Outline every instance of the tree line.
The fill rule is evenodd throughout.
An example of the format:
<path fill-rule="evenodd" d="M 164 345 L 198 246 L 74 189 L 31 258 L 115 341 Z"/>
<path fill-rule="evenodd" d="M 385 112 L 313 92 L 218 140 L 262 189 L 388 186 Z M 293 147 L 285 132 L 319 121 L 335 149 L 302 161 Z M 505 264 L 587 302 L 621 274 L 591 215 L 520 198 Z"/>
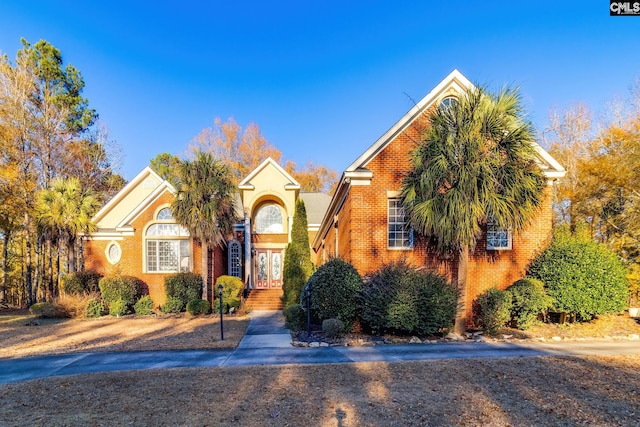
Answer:
<path fill-rule="evenodd" d="M 0 59 L 0 233 L 2 237 L 2 277 L 0 285 L 0 301 L 21 305 L 29 305 L 39 299 L 50 298 L 56 294 L 62 271 L 74 271 L 83 264 L 80 234 L 90 230 L 90 219 L 97 207 L 123 186 L 125 180 L 114 171 L 108 148 L 109 141 L 107 131 L 99 124 L 97 113 L 82 94 L 85 84 L 81 74 L 73 65 L 64 63 L 60 50 L 43 39 L 33 45 L 23 38 L 14 62 L 5 54 Z"/>

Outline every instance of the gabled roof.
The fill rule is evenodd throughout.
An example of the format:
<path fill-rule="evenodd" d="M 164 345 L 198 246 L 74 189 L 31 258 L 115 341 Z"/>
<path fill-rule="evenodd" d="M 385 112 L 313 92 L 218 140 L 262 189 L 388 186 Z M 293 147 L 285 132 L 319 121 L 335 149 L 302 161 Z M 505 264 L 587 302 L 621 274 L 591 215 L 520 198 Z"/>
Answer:
<path fill-rule="evenodd" d="M 449 95 L 460 94 L 475 86 L 462 73 L 455 69 L 415 105 L 351 164 L 346 168 L 341 177 L 336 190 L 331 200 L 322 222 L 319 231 L 312 244 L 315 249 L 323 238 L 332 222 L 335 214 L 340 210 L 348 193 L 350 185 L 368 185 L 373 177 L 373 172 L 367 168 L 368 163 L 373 159 L 431 107 Z M 536 161 L 548 179 L 555 179 L 563 177 L 566 171 L 551 155 L 538 144 L 534 142 L 534 148 L 537 155 Z"/>
<path fill-rule="evenodd" d="M 364 169 L 370 160 L 371 160 L 408 127 L 430 107 L 438 101 L 453 93 L 462 93 L 466 90 L 474 86 L 462 73 L 455 69 L 415 105 L 372 145 L 345 170 L 345 175 L 349 176 L 352 173 Z"/>
<path fill-rule="evenodd" d="M 285 185 L 285 189 L 297 190 L 300 189 L 300 184 L 285 170 L 275 161 L 270 157 L 268 157 L 257 167 L 247 176 L 239 183 L 238 188 L 242 190 L 251 190 L 255 187 L 251 182 L 260 172 L 270 165 L 272 166 L 282 174 L 289 183 Z"/>
<path fill-rule="evenodd" d="M 166 191 L 176 194 L 176 190 L 168 181 L 164 180 L 149 167 L 146 167 L 128 183 L 96 213 L 92 220 L 101 229 L 121 229 L 125 228 L 145 209 L 162 194 Z"/>

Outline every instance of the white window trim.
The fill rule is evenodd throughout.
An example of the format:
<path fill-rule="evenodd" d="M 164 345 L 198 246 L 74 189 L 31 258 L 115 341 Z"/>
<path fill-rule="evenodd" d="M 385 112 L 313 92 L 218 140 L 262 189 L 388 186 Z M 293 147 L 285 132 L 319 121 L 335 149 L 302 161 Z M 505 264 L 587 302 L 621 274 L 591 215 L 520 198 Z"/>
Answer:
<path fill-rule="evenodd" d="M 115 265 L 119 263 L 122 257 L 122 249 L 118 242 L 112 241 L 106 246 L 105 253 L 108 262 L 113 265 Z M 120 250 L 117 257 L 111 257 L 111 256 L 110 252 L 112 247 L 116 247 Z"/>
<path fill-rule="evenodd" d="M 390 226 L 393 224 L 402 224 L 404 228 L 407 226 L 406 215 L 405 216 L 405 221 L 401 223 L 397 222 L 391 222 L 390 207 L 390 202 L 393 200 L 399 201 L 399 197 L 388 197 L 387 200 L 387 250 L 393 250 L 408 251 L 413 250 L 414 246 L 414 231 L 412 226 L 407 229 L 408 234 L 409 246 L 390 246 Z M 389 194 L 392 192 L 388 192 L 388 196 Z"/>
<path fill-rule="evenodd" d="M 512 234 L 512 230 L 498 227 L 494 227 L 491 222 L 487 222 L 486 247 L 487 250 L 512 250 L 513 243 Z M 507 241 L 506 245 L 499 245 L 493 244 L 497 241 L 494 239 L 490 239 L 490 233 L 505 232 L 507 233 Z M 492 226 L 496 230 L 491 231 Z"/>

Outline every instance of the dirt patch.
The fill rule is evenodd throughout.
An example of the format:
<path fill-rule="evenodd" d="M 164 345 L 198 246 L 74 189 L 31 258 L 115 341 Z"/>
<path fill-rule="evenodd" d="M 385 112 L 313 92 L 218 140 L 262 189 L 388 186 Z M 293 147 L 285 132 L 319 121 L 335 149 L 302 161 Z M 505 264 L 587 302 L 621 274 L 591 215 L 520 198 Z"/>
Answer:
<path fill-rule="evenodd" d="M 79 425 L 106 426 L 231 426 L 434 426 L 449 425 L 482 426 L 597 425 L 636 425 L 640 411 L 640 358 L 635 356 L 565 358 L 563 357 L 518 358 L 325 365 L 200 368 L 102 373 L 41 379 L 0 386 L 0 402 L 2 425 L 11 426 L 34 425 L 60 426 Z"/>
<path fill-rule="evenodd" d="M 177 315 L 139 316 L 131 315 L 118 318 L 108 316 L 96 319 L 44 319 L 31 316 L 24 311 L 0 311 L 0 357 L 19 357 L 48 354 L 56 354 L 76 352 L 169 350 L 235 348 L 243 336 L 249 321 L 247 316 L 224 317 L 224 341 L 220 340 L 220 318 L 215 315 L 193 317 L 187 314 Z"/>

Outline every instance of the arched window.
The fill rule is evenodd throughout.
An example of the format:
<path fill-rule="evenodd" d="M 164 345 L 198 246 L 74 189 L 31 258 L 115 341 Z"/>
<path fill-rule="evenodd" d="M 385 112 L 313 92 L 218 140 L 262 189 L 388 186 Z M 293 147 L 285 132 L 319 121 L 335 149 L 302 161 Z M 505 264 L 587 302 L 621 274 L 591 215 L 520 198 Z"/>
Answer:
<path fill-rule="evenodd" d="M 268 234 L 283 233 L 283 217 L 282 212 L 279 206 L 275 204 L 268 204 L 261 207 L 257 213 L 255 218 L 256 230 L 257 233 L 266 233 Z"/>
<path fill-rule="evenodd" d="M 158 212 L 157 217 L 158 220 L 173 220 L 174 218 L 170 209 L 171 208 L 163 208 Z"/>
<path fill-rule="evenodd" d="M 191 246 L 190 235 L 187 229 L 180 225 L 172 222 L 159 222 L 151 225 L 147 228 L 144 236 L 145 242 L 145 263 L 147 272 L 168 273 L 183 272 L 187 272 L 191 271 Z M 163 208 L 157 213 L 157 220 L 172 221 L 173 217 L 169 208 Z"/>
<path fill-rule="evenodd" d="M 446 96 L 440 103 L 440 105 L 447 108 L 451 106 L 455 103 L 457 102 L 457 98 L 453 96 Z"/>

